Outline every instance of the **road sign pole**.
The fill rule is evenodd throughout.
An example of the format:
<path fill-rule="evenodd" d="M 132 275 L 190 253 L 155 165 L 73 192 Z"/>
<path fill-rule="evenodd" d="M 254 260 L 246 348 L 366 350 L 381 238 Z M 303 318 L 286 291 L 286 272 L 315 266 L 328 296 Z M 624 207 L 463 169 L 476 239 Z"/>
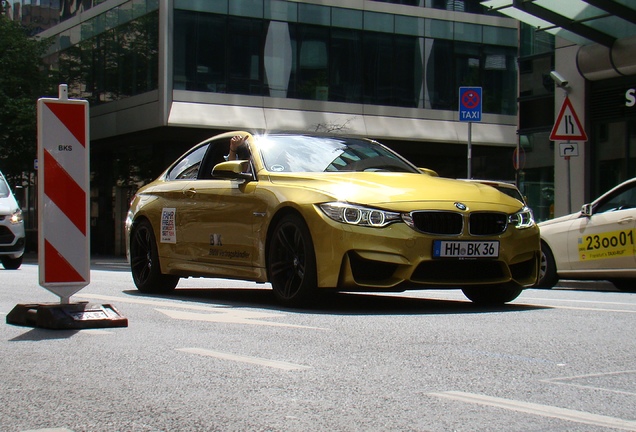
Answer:
<path fill-rule="evenodd" d="M 482 110 L 482 87 L 459 87 L 459 120 L 463 122 L 468 122 L 467 156 L 467 177 L 468 179 L 472 178 L 472 122 L 481 122 Z"/>
<path fill-rule="evenodd" d="M 472 122 L 468 122 L 468 129 L 467 152 L 467 178 L 470 179 L 472 178 Z"/>
<path fill-rule="evenodd" d="M 566 162 L 566 166 L 567 170 L 566 172 L 567 178 L 567 214 L 571 214 L 571 177 L 570 156 L 565 156 Z M 568 143 L 569 145 L 569 141 L 568 139 Z"/>

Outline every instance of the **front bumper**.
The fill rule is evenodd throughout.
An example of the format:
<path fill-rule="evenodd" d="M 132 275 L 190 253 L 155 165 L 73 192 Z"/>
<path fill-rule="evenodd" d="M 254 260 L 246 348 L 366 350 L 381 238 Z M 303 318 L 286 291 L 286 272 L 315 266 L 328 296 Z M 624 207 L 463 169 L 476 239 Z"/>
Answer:
<path fill-rule="evenodd" d="M 315 243 L 319 287 L 347 290 L 370 291 L 376 290 L 395 291 L 440 287 L 457 287 L 511 283 L 524 287 L 532 286 L 537 280 L 540 259 L 540 238 L 538 227 L 523 229 L 509 227 L 502 235 L 482 237 L 461 236 L 448 238 L 418 233 L 402 223 L 397 223 L 381 229 L 345 226 L 325 221 L 332 228 L 322 233 L 312 234 Z M 438 240 L 479 240 L 499 242 L 499 256 L 495 258 L 461 259 L 433 257 L 433 241 Z"/>

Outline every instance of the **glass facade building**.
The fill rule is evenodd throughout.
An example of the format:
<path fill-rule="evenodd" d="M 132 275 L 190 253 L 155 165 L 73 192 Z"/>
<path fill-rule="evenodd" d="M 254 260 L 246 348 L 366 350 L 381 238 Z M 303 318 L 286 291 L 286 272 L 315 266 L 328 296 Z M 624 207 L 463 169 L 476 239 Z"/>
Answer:
<path fill-rule="evenodd" d="M 91 105 L 91 160 L 93 199 L 94 252 L 111 252 L 108 238 L 115 237 L 114 252 L 122 252 L 120 219 L 128 198 L 138 186 L 158 175 L 173 159 L 202 138 L 229 130 L 336 132 L 379 139 L 419 165 L 436 170 L 443 176 L 466 177 L 468 126 L 458 120 L 459 86 L 483 87 L 482 121 L 472 127 L 472 177 L 515 180 L 512 155 L 516 145 L 518 24 L 514 20 L 490 13 L 476 0 L 359 1 L 211 0 L 103 0 L 43 1 L 26 9 L 25 1 L 8 1 L 14 19 L 37 22 L 37 35 L 51 42 L 45 61 L 69 89 L 69 97 L 87 99 Z"/>

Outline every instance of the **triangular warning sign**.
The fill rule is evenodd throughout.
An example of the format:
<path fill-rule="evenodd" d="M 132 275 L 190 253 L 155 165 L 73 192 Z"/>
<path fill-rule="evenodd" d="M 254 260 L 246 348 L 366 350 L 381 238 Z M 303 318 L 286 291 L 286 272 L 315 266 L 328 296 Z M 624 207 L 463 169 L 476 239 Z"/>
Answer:
<path fill-rule="evenodd" d="M 588 139 L 585 131 L 576 113 L 572 104 L 567 96 L 566 96 L 562 105 L 556 121 L 550 135 L 550 140 L 555 141 L 559 140 L 580 141 L 587 141 Z"/>

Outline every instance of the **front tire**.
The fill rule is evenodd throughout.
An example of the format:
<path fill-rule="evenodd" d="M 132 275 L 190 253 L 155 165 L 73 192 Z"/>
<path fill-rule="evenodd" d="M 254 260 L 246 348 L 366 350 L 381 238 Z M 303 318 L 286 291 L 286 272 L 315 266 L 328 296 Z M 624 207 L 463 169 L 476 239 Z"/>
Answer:
<path fill-rule="evenodd" d="M 500 306 L 517 298 L 524 289 L 516 284 L 510 283 L 506 284 L 476 286 L 466 287 L 462 288 L 464 295 L 473 302 L 482 306 Z"/>
<path fill-rule="evenodd" d="M 542 241 L 541 244 L 541 258 L 539 272 L 539 278 L 535 287 L 550 289 L 556 285 L 559 280 L 554 256 L 548 245 Z"/>
<path fill-rule="evenodd" d="M 299 215 L 290 214 L 283 217 L 274 228 L 269 241 L 267 266 L 269 278 L 276 297 L 280 302 L 287 306 L 298 307 L 306 305 L 316 297 L 317 287 L 317 276 L 315 254 L 310 232 L 304 221 Z"/>
<path fill-rule="evenodd" d="M 156 241 L 151 224 L 147 220 L 143 220 L 136 225 L 131 232 L 130 251 L 131 271 L 134 282 L 138 290 L 145 293 L 166 293 L 175 289 L 180 277 L 161 273 L 158 251 Z"/>

